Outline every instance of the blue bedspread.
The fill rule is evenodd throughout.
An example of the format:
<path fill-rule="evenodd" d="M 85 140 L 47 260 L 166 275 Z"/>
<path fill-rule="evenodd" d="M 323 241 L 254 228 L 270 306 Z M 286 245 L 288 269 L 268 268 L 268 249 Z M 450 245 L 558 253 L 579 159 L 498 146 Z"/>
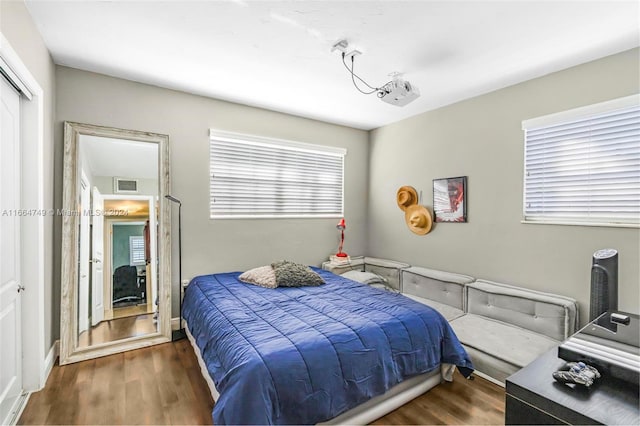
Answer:
<path fill-rule="evenodd" d="M 317 287 L 303 287 L 268 289 L 237 281 L 238 273 L 227 273 L 195 277 L 185 291 L 183 315 L 194 338 L 220 395 L 213 409 L 213 424 L 312 424 L 325 421 L 387 390 L 407 378 L 439 368 L 441 363 L 456 364 L 465 375 L 472 373 L 472 364 L 447 321 L 435 310 L 398 294 L 373 288 L 315 268 L 328 284 Z"/>

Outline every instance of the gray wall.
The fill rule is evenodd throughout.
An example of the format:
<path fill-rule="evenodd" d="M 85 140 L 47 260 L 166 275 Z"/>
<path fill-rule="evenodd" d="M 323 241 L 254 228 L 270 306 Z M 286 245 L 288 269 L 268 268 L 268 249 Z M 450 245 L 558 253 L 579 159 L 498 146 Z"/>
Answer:
<path fill-rule="evenodd" d="M 371 131 L 369 199 L 369 255 L 400 260 L 416 265 L 467 274 L 477 277 L 570 296 L 579 300 L 583 323 L 588 314 L 591 255 L 597 249 L 611 247 L 619 249 L 620 309 L 639 313 L 640 253 L 640 229 L 522 224 L 523 144 L 522 120 L 625 96 L 639 92 L 639 49 L 634 49 L 432 111 Z M 432 206 L 432 179 L 468 175 L 468 224 L 434 224 L 433 230 L 425 236 L 414 235 L 405 227 L 404 217 L 395 202 L 396 190 L 403 185 L 413 185 L 422 195 L 421 204 Z"/>
<path fill-rule="evenodd" d="M 56 86 L 57 90 L 55 136 L 56 204 L 60 207 L 62 191 L 61 177 L 62 167 L 63 121 L 71 121 L 168 134 L 170 138 L 171 182 L 172 194 L 182 200 L 183 224 L 183 277 L 188 278 L 201 274 L 248 269 L 284 258 L 317 266 L 338 248 L 337 219 L 270 219 L 248 220 L 209 220 L 209 157 L 208 134 L 210 128 L 347 148 L 348 152 L 345 161 L 345 216 L 347 220 L 345 251 L 354 255 L 365 254 L 366 236 L 368 145 L 368 132 L 256 108 L 225 102 L 65 67 L 56 67 Z M 172 312 L 177 313 L 178 289 L 177 246 L 174 242 L 173 261 L 174 287 Z M 177 239 L 177 208 L 173 209 L 174 235 Z"/>
<path fill-rule="evenodd" d="M 53 128 L 55 85 L 55 66 L 47 49 L 25 6 L 22 1 L 0 1 L 0 30 L 11 46 L 16 52 L 43 90 L 44 104 L 44 149 L 43 154 L 44 168 L 43 173 L 45 185 L 44 190 L 44 209 L 53 208 Z M 59 336 L 59 275 L 54 275 L 52 265 L 56 263 L 56 255 L 59 261 L 60 244 L 54 241 L 54 218 L 50 216 L 45 216 L 44 221 L 45 255 L 44 266 L 44 308 L 45 330 L 45 351 L 48 352 L 53 343 Z M 38 206 L 25 206 L 25 208 L 34 208 Z"/>
<path fill-rule="evenodd" d="M 136 225 L 117 223 L 113 223 L 112 246 L 112 263 L 111 273 L 112 275 L 119 266 L 130 265 L 130 236 L 144 236 L 144 225 Z"/>
<path fill-rule="evenodd" d="M 158 192 L 158 180 L 155 179 L 134 178 L 138 180 L 138 192 L 130 195 L 153 195 L 157 196 Z M 93 176 L 93 183 L 103 195 L 114 194 L 114 176 Z M 129 195 L 127 194 L 115 194 L 118 195 Z"/>

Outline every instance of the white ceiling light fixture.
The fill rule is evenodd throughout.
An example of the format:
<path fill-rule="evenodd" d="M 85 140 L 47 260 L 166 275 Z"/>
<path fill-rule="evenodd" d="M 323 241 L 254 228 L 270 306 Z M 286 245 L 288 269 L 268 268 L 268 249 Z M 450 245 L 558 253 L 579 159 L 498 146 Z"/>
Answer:
<path fill-rule="evenodd" d="M 357 75 L 354 71 L 355 57 L 363 53 L 356 49 L 348 50 L 349 46 L 347 40 L 340 40 L 332 46 L 331 53 L 337 50 L 341 52 L 342 60 L 344 66 L 350 72 L 353 84 L 357 90 L 363 94 L 368 95 L 375 93 L 383 101 L 396 106 L 404 106 L 416 99 L 420 96 L 418 88 L 413 86 L 407 81 L 400 78 L 402 74 L 397 72 L 390 73 L 392 80 L 379 87 L 373 87 Z M 364 90 L 357 85 L 356 78 L 367 87 Z M 347 64 L 346 60 L 350 58 L 351 62 L 351 69 Z"/>

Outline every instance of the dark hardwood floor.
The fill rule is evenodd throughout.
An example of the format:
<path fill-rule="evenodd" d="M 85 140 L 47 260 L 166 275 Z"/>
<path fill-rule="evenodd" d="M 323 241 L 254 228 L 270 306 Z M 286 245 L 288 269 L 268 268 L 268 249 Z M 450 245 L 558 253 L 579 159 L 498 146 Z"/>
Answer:
<path fill-rule="evenodd" d="M 187 339 L 69 365 L 54 367 L 43 391 L 32 394 L 18 424 L 95 424 L 99 425 L 146 424 L 212 424 L 211 414 L 213 402 L 190 345 Z M 504 424 L 504 389 L 483 379 L 467 380 L 457 373 L 453 383 L 442 384 L 376 421 L 372 424 Z"/>

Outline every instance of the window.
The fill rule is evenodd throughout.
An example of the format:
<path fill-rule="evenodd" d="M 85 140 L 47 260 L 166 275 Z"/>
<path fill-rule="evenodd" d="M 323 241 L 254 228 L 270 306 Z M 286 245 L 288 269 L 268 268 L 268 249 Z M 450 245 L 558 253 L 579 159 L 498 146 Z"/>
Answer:
<path fill-rule="evenodd" d="M 145 259 L 145 253 L 144 236 L 130 236 L 129 239 L 130 263 L 130 266 L 137 266 L 146 264 Z"/>
<path fill-rule="evenodd" d="M 261 218 L 284 217 L 343 217 L 343 178 L 345 149 L 221 132 L 212 130 L 210 136 L 210 218 Z"/>
<path fill-rule="evenodd" d="M 525 135 L 524 222 L 624 226 L 640 226 L 640 94 L 628 97 L 547 116 L 524 121 L 523 128 Z"/>

